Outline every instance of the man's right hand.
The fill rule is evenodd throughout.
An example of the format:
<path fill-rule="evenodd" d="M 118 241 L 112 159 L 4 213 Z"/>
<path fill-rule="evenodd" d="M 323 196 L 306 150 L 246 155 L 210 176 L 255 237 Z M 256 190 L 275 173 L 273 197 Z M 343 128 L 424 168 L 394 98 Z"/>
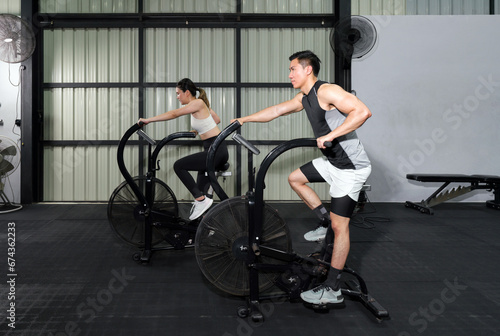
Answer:
<path fill-rule="evenodd" d="M 233 122 L 238 121 L 240 125 L 243 125 L 244 121 L 243 123 L 242 118 L 235 118 L 237 119 L 232 119 L 230 123 L 232 124 Z"/>

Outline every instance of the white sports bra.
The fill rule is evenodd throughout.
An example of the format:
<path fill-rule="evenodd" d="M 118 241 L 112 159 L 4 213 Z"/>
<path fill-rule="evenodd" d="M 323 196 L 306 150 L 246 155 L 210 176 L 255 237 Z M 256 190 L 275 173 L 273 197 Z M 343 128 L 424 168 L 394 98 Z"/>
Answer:
<path fill-rule="evenodd" d="M 193 114 L 191 114 L 191 127 L 201 135 L 211 130 L 217 126 L 211 114 L 206 118 L 204 119 L 198 119 L 194 118 Z"/>

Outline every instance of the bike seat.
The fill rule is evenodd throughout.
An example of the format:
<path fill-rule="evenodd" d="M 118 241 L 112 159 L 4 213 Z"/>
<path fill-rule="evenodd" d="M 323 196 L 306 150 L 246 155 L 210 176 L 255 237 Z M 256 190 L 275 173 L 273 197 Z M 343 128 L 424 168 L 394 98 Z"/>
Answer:
<path fill-rule="evenodd" d="M 229 161 L 228 163 L 227 161 L 225 164 L 216 168 L 217 171 L 222 172 L 227 171 L 229 169 L 230 165 Z"/>

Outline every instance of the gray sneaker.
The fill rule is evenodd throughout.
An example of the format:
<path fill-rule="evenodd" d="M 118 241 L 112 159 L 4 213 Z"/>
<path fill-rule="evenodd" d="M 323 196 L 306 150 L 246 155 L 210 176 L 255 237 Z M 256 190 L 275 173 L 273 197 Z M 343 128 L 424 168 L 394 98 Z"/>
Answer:
<path fill-rule="evenodd" d="M 304 292 L 300 294 L 301 298 L 306 302 L 311 304 L 320 305 L 336 304 L 343 303 L 344 299 L 340 289 L 335 291 L 330 287 L 323 284 L 319 286 L 310 290 Z"/>
<path fill-rule="evenodd" d="M 320 225 L 314 230 L 310 231 L 305 234 L 304 233 L 304 238 L 308 241 L 320 241 L 324 239 L 326 235 L 327 229 L 327 228 Z"/>

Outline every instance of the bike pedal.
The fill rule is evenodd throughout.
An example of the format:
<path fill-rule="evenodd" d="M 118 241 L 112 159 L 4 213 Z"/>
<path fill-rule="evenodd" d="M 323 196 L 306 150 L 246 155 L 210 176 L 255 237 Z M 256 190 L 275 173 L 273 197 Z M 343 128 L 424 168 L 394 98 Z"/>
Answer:
<path fill-rule="evenodd" d="M 345 308 L 345 302 L 340 302 L 342 303 L 330 303 L 320 304 L 304 303 L 305 306 L 317 312 L 327 312 L 331 309 L 341 309 Z"/>

